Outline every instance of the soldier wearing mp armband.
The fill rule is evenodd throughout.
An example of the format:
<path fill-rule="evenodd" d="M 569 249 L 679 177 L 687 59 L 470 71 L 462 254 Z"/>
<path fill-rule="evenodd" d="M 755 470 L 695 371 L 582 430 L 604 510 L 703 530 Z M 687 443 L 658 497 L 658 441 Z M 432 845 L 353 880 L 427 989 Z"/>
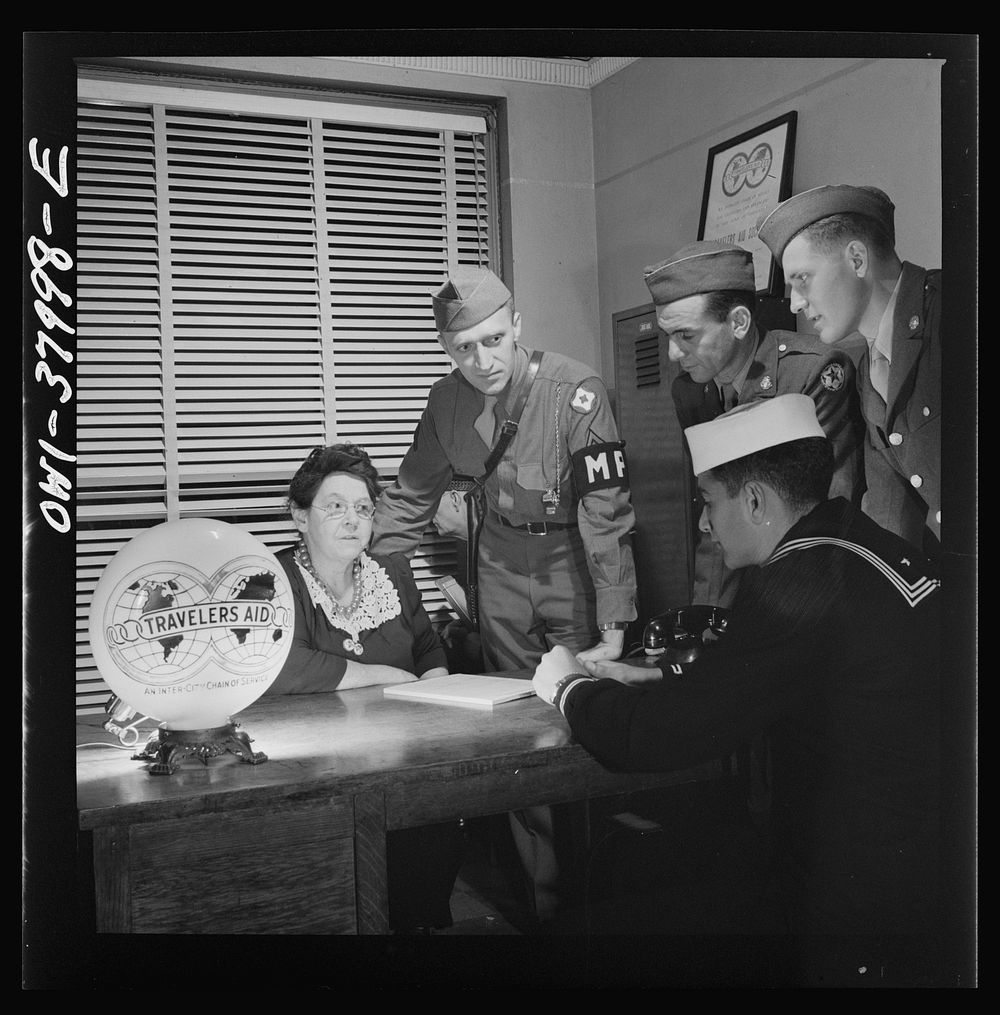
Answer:
<path fill-rule="evenodd" d="M 589 367 L 555 352 L 532 353 L 520 346 L 521 320 L 508 287 L 488 268 L 459 267 L 432 300 L 441 343 L 458 368 L 434 385 L 395 484 L 381 496 L 374 519 L 373 552 L 413 554 L 445 491 L 456 477 L 479 478 L 481 513 L 477 556 L 478 617 L 486 669 L 497 671 L 531 669 L 554 644 L 564 646 L 583 660 L 617 659 L 622 653 L 625 629 L 636 616 L 636 584 L 630 534 L 634 524 L 625 457 L 605 387 Z M 558 898 L 552 809 L 530 808 L 512 816 L 511 826 L 520 856 L 532 882 L 535 913 L 542 920 L 555 914 Z"/>
<path fill-rule="evenodd" d="M 479 546 L 479 615 L 486 666 L 494 671 L 532 668 L 547 648 L 559 643 L 588 658 L 619 658 L 627 625 L 636 618 L 635 575 L 630 538 L 635 519 L 629 498 L 626 460 L 605 387 L 589 367 L 557 353 L 544 352 L 531 381 L 515 436 L 484 484 L 484 514 Z M 486 268 L 462 268 L 433 296 L 434 310 L 442 344 L 458 368 L 434 386 L 395 484 L 381 497 L 375 517 L 373 547 L 379 553 L 414 552 L 445 490 L 455 476 L 480 477 L 516 396 L 530 378 L 531 353 L 518 344 L 522 324 L 507 286 Z"/>

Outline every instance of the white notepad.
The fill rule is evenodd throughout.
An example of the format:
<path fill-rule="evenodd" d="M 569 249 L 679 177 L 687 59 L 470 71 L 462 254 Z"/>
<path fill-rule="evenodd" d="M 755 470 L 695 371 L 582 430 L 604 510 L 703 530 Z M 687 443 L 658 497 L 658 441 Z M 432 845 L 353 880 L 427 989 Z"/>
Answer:
<path fill-rule="evenodd" d="M 402 684 L 385 685 L 383 693 L 388 697 L 477 708 L 491 709 L 497 704 L 534 695 L 534 689 L 530 680 L 479 674 L 449 674 Z"/>

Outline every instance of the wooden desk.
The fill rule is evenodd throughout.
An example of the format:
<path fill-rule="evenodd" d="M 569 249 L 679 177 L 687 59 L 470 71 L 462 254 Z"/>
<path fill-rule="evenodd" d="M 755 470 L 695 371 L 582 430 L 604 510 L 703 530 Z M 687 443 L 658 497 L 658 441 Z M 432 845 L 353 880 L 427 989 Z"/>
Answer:
<path fill-rule="evenodd" d="M 506 703 L 490 711 L 390 700 L 376 687 L 325 694 L 265 697 L 239 714 L 236 721 L 270 760 L 254 767 L 228 754 L 202 763 L 188 759 L 173 776 L 151 776 L 129 751 L 90 747 L 78 748 L 79 829 L 92 835 L 98 932 L 128 933 L 387 934 L 385 831 L 463 817 L 474 817 L 539 804 L 565 802 L 712 778 L 722 771 L 717 763 L 684 772 L 622 775 L 608 772 L 581 747 L 570 742 L 569 729 L 559 712 L 534 697 Z M 78 728 L 78 743 L 115 742 L 96 717 Z"/>

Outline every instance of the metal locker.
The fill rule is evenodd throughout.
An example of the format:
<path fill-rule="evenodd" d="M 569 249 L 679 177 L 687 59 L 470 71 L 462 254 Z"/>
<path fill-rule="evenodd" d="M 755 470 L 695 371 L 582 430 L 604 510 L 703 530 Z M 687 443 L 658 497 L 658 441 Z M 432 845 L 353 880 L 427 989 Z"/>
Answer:
<path fill-rule="evenodd" d="M 685 458 L 682 433 L 677 419 L 669 387 L 680 369 L 668 359 L 666 339 L 658 329 L 654 306 L 650 304 L 613 314 L 613 330 L 616 413 L 621 437 L 625 441 L 635 519 L 634 546 L 637 575 L 639 620 L 627 639 L 627 646 L 641 639 L 643 625 L 651 616 L 690 602 L 693 572 L 693 551 L 690 538 L 692 486 Z"/>

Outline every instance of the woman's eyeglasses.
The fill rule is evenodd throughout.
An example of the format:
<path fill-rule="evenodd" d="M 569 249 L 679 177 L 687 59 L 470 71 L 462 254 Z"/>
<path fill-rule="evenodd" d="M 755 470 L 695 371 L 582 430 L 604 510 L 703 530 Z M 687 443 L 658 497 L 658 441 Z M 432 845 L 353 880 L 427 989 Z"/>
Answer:
<path fill-rule="evenodd" d="M 311 506 L 324 515 L 327 519 L 336 520 L 343 518 L 346 514 L 349 507 L 352 507 L 357 517 L 363 520 L 368 521 L 372 519 L 375 511 L 374 505 L 369 502 L 360 502 L 350 505 L 340 501 L 334 500 L 322 506 L 315 504 Z"/>

